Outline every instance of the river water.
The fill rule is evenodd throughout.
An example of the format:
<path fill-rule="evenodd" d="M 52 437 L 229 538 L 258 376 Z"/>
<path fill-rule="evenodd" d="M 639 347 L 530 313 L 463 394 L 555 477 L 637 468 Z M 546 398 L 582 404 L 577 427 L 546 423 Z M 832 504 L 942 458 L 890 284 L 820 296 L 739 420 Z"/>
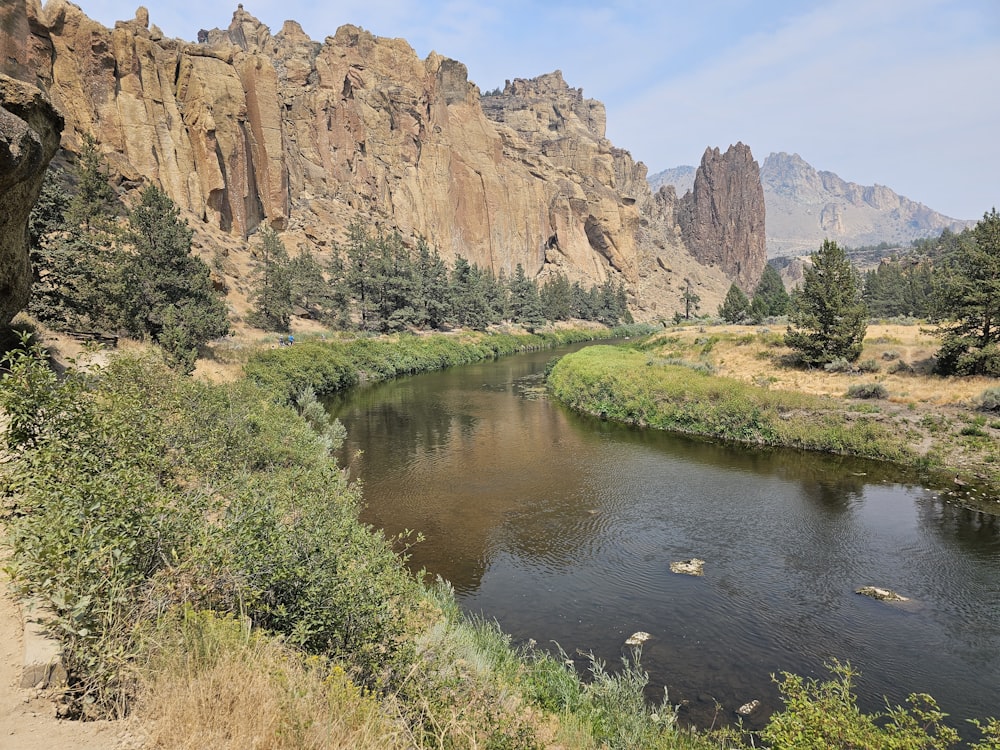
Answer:
<path fill-rule="evenodd" d="M 493 618 L 519 643 L 532 639 L 551 649 L 557 643 L 585 670 L 591 652 L 613 667 L 630 651 L 622 644 L 633 631 L 650 633 L 640 658 L 651 679 L 650 696 L 659 699 L 665 687 L 684 720 L 702 727 L 734 720 L 735 708 L 755 698 L 763 704 L 747 724 L 758 728 L 780 703 L 771 675 L 786 671 L 814 677 L 825 677 L 824 663 L 839 658 L 860 671 L 856 689 L 863 709 L 874 710 L 904 701 L 910 692 L 929 692 L 955 720 L 1000 714 L 1000 517 L 964 510 L 948 502 L 948 494 L 920 486 L 912 476 L 884 464 L 785 450 L 756 450 L 614 425 L 576 415 L 543 395 L 543 369 L 552 351 L 527 354 L 356 389 L 330 403 L 349 433 L 341 461 L 364 486 L 364 520 L 392 534 L 411 528 L 426 537 L 412 552 L 412 565 L 451 581 L 462 608 Z M 887 586 L 912 600 L 890 605 L 854 593 L 862 585 Z M 670 573 L 670 562 L 695 557 L 705 560 L 702 578 Z"/>

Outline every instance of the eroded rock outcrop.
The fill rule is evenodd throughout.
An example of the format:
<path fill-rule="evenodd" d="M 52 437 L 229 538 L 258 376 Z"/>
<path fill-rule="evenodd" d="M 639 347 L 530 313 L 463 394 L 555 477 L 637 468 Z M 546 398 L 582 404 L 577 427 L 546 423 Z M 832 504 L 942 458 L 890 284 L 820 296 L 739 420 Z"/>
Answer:
<path fill-rule="evenodd" d="M 42 10 L 36 0 L 17 0 L 10 27 L 28 31 L 27 42 L 8 42 L 21 74 L 43 82 L 68 121 L 63 146 L 77 151 L 84 133 L 93 135 L 122 183 L 153 179 L 201 226 L 245 239 L 264 223 L 286 232 L 286 245 L 330 252 L 353 219 L 399 232 L 409 242 L 424 236 L 447 260 L 459 255 L 495 272 L 511 274 L 518 263 L 534 277 L 559 272 L 586 285 L 612 278 L 625 284 L 638 318 L 663 317 L 679 307 L 679 289 L 692 280 L 709 310 L 728 288 L 727 268 L 735 267 L 741 279 L 753 277 L 752 263 L 744 258 L 724 264 L 689 253 L 678 226 L 676 196 L 649 191 L 645 166 L 605 139 L 605 107 L 565 83 L 560 72 L 508 83 L 502 92 L 482 97 L 463 64 L 433 53 L 422 61 L 404 40 L 380 38 L 348 24 L 320 43 L 311 40 L 294 21 L 275 34 L 239 6 L 228 29 L 200 30 L 197 43 L 163 38 L 144 8 L 107 30 L 67 0 L 50 0 Z M 712 199 L 715 213 L 741 207 L 730 197 Z M 728 242 L 734 236 L 727 228 L 719 236 Z M 703 188 L 696 204 L 708 199 Z"/>
<path fill-rule="evenodd" d="M 27 236 L 27 222 L 30 211 L 37 199 L 47 166 L 58 147 L 63 121 L 41 91 L 30 84 L 0 74 L 0 325 L 7 325 L 14 315 L 26 306 L 30 291 L 31 280 Z"/>
<path fill-rule="evenodd" d="M 746 144 L 737 143 L 722 154 L 718 148 L 707 149 L 696 172 L 693 189 L 680 200 L 677 213 L 684 241 L 698 259 L 707 264 L 717 264 L 746 291 L 751 291 L 759 280 L 767 260 L 765 237 L 765 207 L 759 167 Z"/>

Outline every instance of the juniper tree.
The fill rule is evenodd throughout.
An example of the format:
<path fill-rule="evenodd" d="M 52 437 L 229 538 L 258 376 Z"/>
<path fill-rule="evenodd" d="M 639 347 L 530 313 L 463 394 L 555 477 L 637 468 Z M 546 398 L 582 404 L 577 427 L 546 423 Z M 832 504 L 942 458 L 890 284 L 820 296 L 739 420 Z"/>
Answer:
<path fill-rule="evenodd" d="M 820 250 L 812 255 L 812 264 L 805 270 L 803 286 L 793 296 L 789 315 L 790 321 L 785 338 L 786 344 L 797 351 L 800 359 L 806 365 L 821 365 L 839 359 L 855 361 L 860 355 L 867 324 L 867 309 L 862 300 L 860 279 L 843 250 L 834 241 L 824 240 Z"/>
<path fill-rule="evenodd" d="M 266 227 L 260 231 L 260 243 L 257 249 L 258 262 L 254 275 L 254 285 L 252 295 L 253 308 L 249 321 L 253 325 L 268 331 L 286 332 L 289 330 L 292 306 L 292 290 L 290 261 L 283 243 L 275 230 L 270 227 Z"/>
<path fill-rule="evenodd" d="M 974 374 L 1000 376 L 1000 215 L 994 207 L 969 233 L 961 237 L 957 250 L 946 259 L 935 298 L 940 323 L 935 331 L 942 337 L 942 345 L 937 355 L 936 369 L 941 373 L 969 375 Z"/>
<path fill-rule="evenodd" d="M 153 337 L 164 349 L 169 363 L 187 373 L 193 368 L 198 346 L 229 332 L 229 325 L 225 305 L 212 287 L 208 266 L 199 258 L 191 254 L 192 231 L 180 216 L 176 205 L 159 187 L 147 186 L 129 215 L 127 228 L 123 235 L 124 246 L 120 271 L 120 285 L 116 293 L 121 301 L 120 326 L 132 335 Z"/>
<path fill-rule="evenodd" d="M 742 322 L 746 318 L 749 313 L 750 307 L 750 303 L 745 294 L 737 284 L 733 283 L 728 292 L 723 303 L 719 308 L 718 313 L 726 322 L 734 324 Z"/>

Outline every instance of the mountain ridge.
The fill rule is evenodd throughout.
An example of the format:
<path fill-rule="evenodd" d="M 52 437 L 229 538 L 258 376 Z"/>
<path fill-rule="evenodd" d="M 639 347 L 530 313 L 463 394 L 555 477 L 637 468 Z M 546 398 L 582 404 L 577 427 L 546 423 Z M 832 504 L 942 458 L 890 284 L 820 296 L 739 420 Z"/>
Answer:
<path fill-rule="evenodd" d="M 904 245 L 914 240 L 937 235 L 946 228 L 956 232 L 976 222 L 947 217 L 882 185 L 866 186 L 844 180 L 832 171 L 817 170 L 797 154 L 771 152 L 761 165 L 760 174 L 766 205 L 766 241 L 768 258 L 813 253 L 827 237 L 849 247 L 876 245 L 885 242 Z M 656 173 L 648 179 L 654 190 L 665 184 L 672 184 L 680 195 L 692 188 L 694 167 L 680 166 Z"/>

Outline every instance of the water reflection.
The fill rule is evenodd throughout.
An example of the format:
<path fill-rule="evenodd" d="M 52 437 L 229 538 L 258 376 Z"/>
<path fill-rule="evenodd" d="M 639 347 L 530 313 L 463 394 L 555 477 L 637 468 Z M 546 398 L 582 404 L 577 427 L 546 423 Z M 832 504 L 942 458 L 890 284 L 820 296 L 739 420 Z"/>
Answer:
<path fill-rule="evenodd" d="M 654 634 L 642 655 L 657 690 L 668 686 L 672 701 L 685 701 L 684 716 L 699 724 L 712 723 L 717 700 L 729 719 L 735 707 L 754 697 L 774 708 L 778 697 L 769 675 L 785 670 L 819 676 L 830 658 L 848 659 L 863 672 L 858 687 L 864 708 L 883 708 L 882 694 L 899 703 L 912 691 L 928 691 L 955 717 L 1000 713 L 1000 532 L 998 518 L 949 505 L 899 469 L 878 463 L 792 451 L 761 451 L 627 428 L 575 415 L 544 399 L 531 398 L 549 352 L 420 376 L 360 390 L 331 406 L 349 429 L 343 460 L 365 484 L 365 520 L 394 533 L 406 528 L 421 530 L 428 540 L 414 549 L 413 564 L 453 581 L 463 606 L 495 617 L 517 638 L 559 643 L 570 652 L 592 652 L 615 665 L 626 637 L 637 629 Z M 889 586 L 914 599 L 907 607 L 893 607 L 854 594 L 858 586 Z M 670 574 L 669 562 L 694 556 L 707 560 L 703 579 Z"/>

